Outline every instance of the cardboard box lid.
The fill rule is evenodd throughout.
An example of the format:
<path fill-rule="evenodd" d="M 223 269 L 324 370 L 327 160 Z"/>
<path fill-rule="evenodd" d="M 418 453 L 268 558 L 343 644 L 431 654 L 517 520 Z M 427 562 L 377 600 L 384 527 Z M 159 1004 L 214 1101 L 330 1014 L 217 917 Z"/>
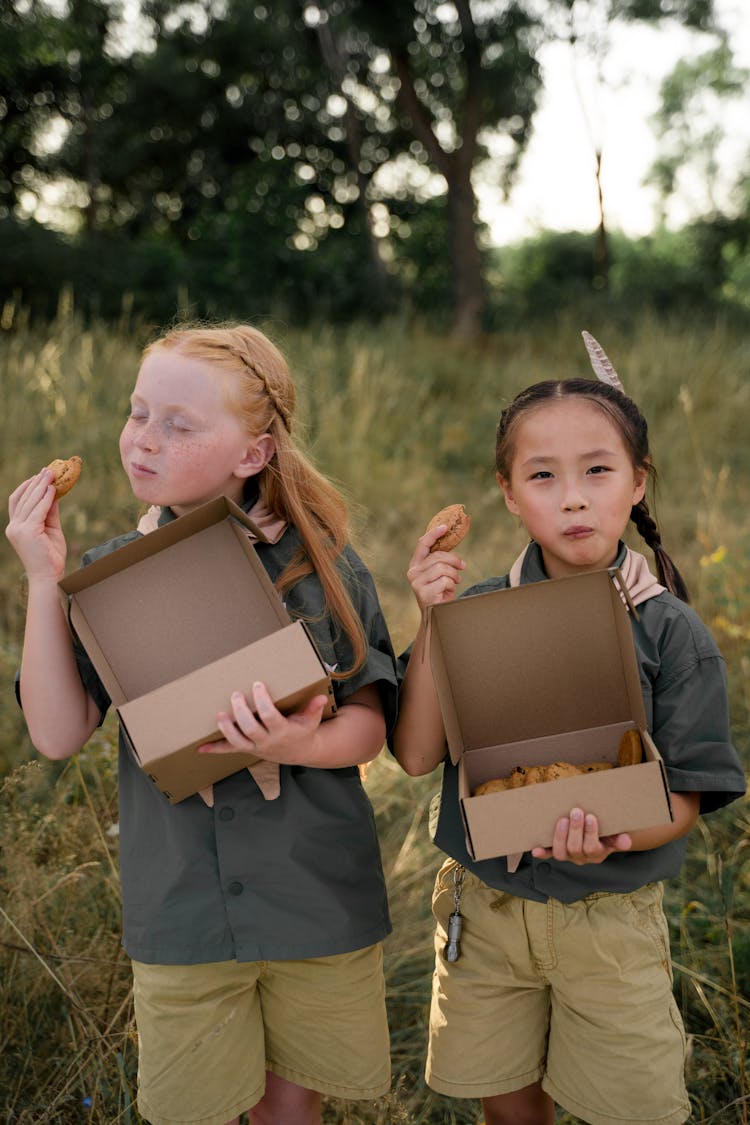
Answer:
<path fill-rule="evenodd" d="M 289 624 L 291 619 L 248 538 L 248 530 L 262 540 L 264 536 L 235 503 L 223 496 L 122 547 L 61 580 L 60 589 L 70 598 L 69 617 L 116 707 L 245 646 Z"/>
<path fill-rule="evenodd" d="M 276 706 L 285 714 L 302 706 L 315 694 L 333 696 L 325 668 L 309 638 L 303 622 L 297 621 L 250 645 L 229 654 L 157 689 L 125 703 L 118 711 L 143 768 L 154 761 L 188 746 L 200 744 L 221 736 L 216 725 L 217 712 L 231 710 L 230 690 L 240 690 L 251 699 L 252 682 L 260 678 L 265 683 Z"/>
<path fill-rule="evenodd" d="M 431 608 L 430 656 L 452 760 L 455 764 L 465 751 L 631 720 L 642 729 L 646 723 L 630 621 L 616 583 L 623 581 L 619 571 L 604 570 L 471 596 Z"/>

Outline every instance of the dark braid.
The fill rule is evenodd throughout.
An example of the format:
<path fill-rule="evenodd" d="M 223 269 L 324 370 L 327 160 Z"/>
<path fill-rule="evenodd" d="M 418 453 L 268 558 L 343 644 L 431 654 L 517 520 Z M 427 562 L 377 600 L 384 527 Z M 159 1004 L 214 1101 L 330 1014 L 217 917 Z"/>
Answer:
<path fill-rule="evenodd" d="M 678 569 L 662 546 L 661 537 L 658 526 L 650 513 L 647 502 L 643 499 L 631 509 L 631 519 L 641 536 L 654 553 L 660 582 L 676 596 L 685 602 L 689 602 L 689 597 L 686 585 Z"/>
<path fill-rule="evenodd" d="M 656 471 L 650 456 L 647 422 L 635 402 L 617 388 L 597 380 L 571 379 L 542 381 L 532 385 L 521 392 L 501 413 L 496 433 L 496 470 L 503 479 L 508 480 L 514 452 L 515 436 L 518 424 L 525 413 L 547 402 L 574 396 L 586 398 L 602 410 L 621 434 L 634 468 L 646 470 L 653 486 L 656 482 Z M 651 515 L 646 500 L 642 500 L 631 509 L 631 519 L 641 536 L 654 553 L 659 581 L 672 593 L 682 601 L 689 602 L 687 587 L 677 567 L 662 546 L 658 525 Z"/>

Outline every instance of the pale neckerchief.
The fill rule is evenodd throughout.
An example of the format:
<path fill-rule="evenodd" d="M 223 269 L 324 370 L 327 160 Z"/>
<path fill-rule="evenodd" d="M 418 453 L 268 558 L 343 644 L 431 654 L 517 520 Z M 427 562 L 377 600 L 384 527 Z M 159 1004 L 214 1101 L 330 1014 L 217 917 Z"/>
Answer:
<path fill-rule="evenodd" d="M 249 518 L 262 534 L 263 541 L 275 544 L 282 537 L 287 527 L 287 522 L 271 511 L 260 497 L 247 512 Z M 266 801 L 276 799 L 280 794 L 280 769 L 278 763 L 263 760 L 259 761 L 247 767 Z M 138 522 L 137 529 L 144 536 L 157 528 L 161 510 L 160 506 L 151 506 Z M 198 791 L 198 794 L 207 806 L 213 807 L 214 803 L 213 784 Z M 251 543 L 260 540 L 249 527 L 246 531 Z"/>
<path fill-rule="evenodd" d="M 625 559 L 619 568 L 631 603 L 635 606 L 665 591 L 665 587 L 660 584 L 649 568 L 648 560 L 641 554 L 626 547 Z M 511 587 L 519 586 L 525 557 L 531 545 L 530 543 L 521 553 L 514 563 L 509 573 L 509 583 Z M 621 599 L 628 605 L 628 599 L 620 589 Z"/>

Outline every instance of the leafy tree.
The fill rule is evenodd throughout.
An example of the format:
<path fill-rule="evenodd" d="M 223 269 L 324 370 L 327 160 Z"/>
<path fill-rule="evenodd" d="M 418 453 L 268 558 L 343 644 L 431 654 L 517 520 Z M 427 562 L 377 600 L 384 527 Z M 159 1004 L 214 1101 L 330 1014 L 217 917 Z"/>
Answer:
<path fill-rule="evenodd" d="M 525 148 L 541 84 L 535 53 L 542 37 L 539 22 L 520 1 L 473 6 L 466 0 L 444 5 L 432 0 L 330 0 L 326 6 L 314 5 L 316 21 L 328 24 L 342 65 L 330 74 L 336 89 L 374 139 L 370 154 L 359 161 L 370 171 L 374 168 L 372 194 L 388 204 L 393 194 L 420 196 L 415 184 L 420 168 L 428 167 L 444 183 L 447 200 L 446 256 L 453 282 L 454 332 L 471 335 L 480 325 L 484 302 L 476 200 L 472 178 L 478 163 L 487 156 L 485 131 L 502 130 L 509 140 L 509 154 L 502 178 L 507 186 Z M 386 187 L 385 170 L 401 171 L 400 190 Z"/>
<path fill-rule="evenodd" d="M 120 0 L 112 0 L 105 6 L 98 0 L 70 0 L 68 12 L 62 15 L 39 0 L 30 0 L 23 8 L 5 4 L 0 15 L 0 88 L 5 91 L 0 101 L 3 130 L 0 142 L 0 191 L 4 214 L 35 210 L 32 201 L 39 202 L 46 186 L 74 173 L 75 181 L 82 186 L 82 216 L 89 229 L 95 225 L 97 197 L 102 189 L 106 155 L 101 128 L 122 96 L 128 66 L 112 54 L 110 34 L 122 14 Z M 75 153 L 74 168 L 61 153 Z M 64 138 L 62 149 L 58 148 L 55 138 Z"/>
<path fill-rule="evenodd" d="M 654 24 L 671 21 L 689 29 L 703 32 L 715 30 L 713 0 L 596 0 L 550 0 L 547 27 L 552 37 L 569 45 L 575 86 L 585 126 L 592 149 L 592 171 L 595 181 L 599 212 L 599 221 L 594 252 L 595 284 L 600 288 L 606 287 L 609 281 L 610 251 L 602 171 L 604 159 L 604 138 L 597 133 L 592 121 L 592 105 L 584 94 L 578 73 L 582 62 L 594 63 L 597 88 L 605 90 L 610 82 L 608 74 L 613 34 L 618 27 L 639 22 Z"/>
<path fill-rule="evenodd" d="M 420 313 L 453 311 L 455 332 L 470 334 L 481 325 L 485 307 L 482 236 L 473 180 L 487 157 L 489 135 L 505 137 L 506 157 L 495 173 L 499 191 L 508 190 L 525 149 L 541 87 L 538 53 L 549 37 L 568 37 L 578 49 L 598 50 L 589 30 L 595 13 L 604 39 L 618 19 L 672 20 L 703 29 L 711 22 L 712 0 L 317 0 L 259 0 L 251 5 L 237 0 L 142 0 L 140 39 L 126 48 L 119 40 L 125 0 L 69 0 L 67 10 L 44 0 L 14 0 L 0 13 L 0 135 L 0 217 L 30 213 L 48 184 L 67 184 L 91 247 L 145 240 L 146 253 L 129 255 L 135 274 L 144 260 L 153 279 L 163 239 L 165 261 L 206 305 L 225 308 L 261 301 L 284 306 L 300 317 L 324 306 L 332 312 L 381 311 L 408 297 Z M 603 206 L 600 239 L 606 240 Z"/>
<path fill-rule="evenodd" d="M 657 185 L 665 201 L 674 194 L 687 170 L 706 189 L 702 210 L 716 214 L 725 209 L 726 203 L 721 199 L 722 189 L 726 190 L 723 153 L 727 138 L 725 121 L 726 111 L 732 102 L 742 105 L 746 100 L 750 70 L 735 65 L 732 51 L 723 37 L 718 46 L 693 59 L 682 59 L 662 83 L 660 93 L 660 106 L 654 119 L 661 146 L 661 153 L 650 169 L 649 180 Z M 750 170 L 750 151 L 745 154 L 746 167 Z"/>

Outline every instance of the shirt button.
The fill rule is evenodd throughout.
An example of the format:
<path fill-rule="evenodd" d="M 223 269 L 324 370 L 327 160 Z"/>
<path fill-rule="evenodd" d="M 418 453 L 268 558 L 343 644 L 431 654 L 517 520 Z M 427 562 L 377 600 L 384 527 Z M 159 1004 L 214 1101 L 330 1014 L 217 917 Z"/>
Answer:
<path fill-rule="evenodd" d="M 228 889 L 229 894 L 236 896 L 242 894 L 243 890 L 243 883 L 236 881 L 229 884 Z"/>
<path fill-rule="evenodd" d="M 220 809 L 219 814 L 219 818 L 223 821 L 229 821 L 233 819 L 235 814 L 233 808 L 226 806 Z"/>

